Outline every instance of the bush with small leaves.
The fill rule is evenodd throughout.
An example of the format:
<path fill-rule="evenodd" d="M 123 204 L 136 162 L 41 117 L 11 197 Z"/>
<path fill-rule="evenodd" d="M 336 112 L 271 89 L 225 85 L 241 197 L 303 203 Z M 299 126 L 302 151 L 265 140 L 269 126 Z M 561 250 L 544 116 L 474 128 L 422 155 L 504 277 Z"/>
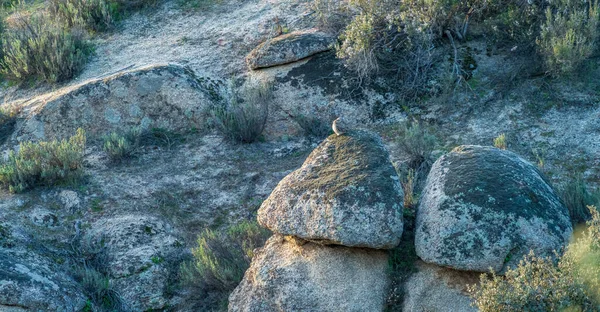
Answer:
<path fill-rule="evenodd" d="M 90 45 L 84 38 L 84 34 L 80 31 L 67 29 L 53 21 L 49 14 L 45 12 L 28 16 L 21 16 L 15 19 L 15 26 L 4 31 L 2 42 L 3 59 L 0 65 L 0 73 L 7 79 L 18 82 L 30 79 L 40 80 L 52 83 L 68 80 L 78 74 L 81 70 L 92 50 Z"/>
<path fill-rule="evenodd" d="M 67 140 L 34 143 L 30 142 L 21 143 L 17 152 L 11 151 L 8 156 L 8 160 L 4 161 L 0 166 L 0 183 L 5 186 L 12 192 L 21 192 L 32 188 L 36 186 L 48 186 L 65 183 L 74 183 L 80 179 L 83 173 L 83 159 L 86 143 L 85 133 L 83 129 L 78 129 L 76 134 Z"/>
<path fill-rule="evenodd" d="M 555 76 L 566 73 L 570 73 L 579 68 L 582 62 L 589 58 L 597 47 L 599 34 L 598 26 L 600 14 L 597 0 L 577 1 L 579 0 L 558 0 L 553 2 L 546 10 L 545 15 L 545 21 L 542 25 L 540 35 L 537 42 L 540 53 L 544 58 L 547 72 Z"/>
<path fill-rule="evenodd" d="M 269 231 L 262 228 L 255 222 L 246 221 L 228 228 L 223 234 L 209 229 L 203 232 L 198 238 L 196 247 L 192 249 L 194 260 L 183 264 L 180 271 L 181 277 L 186 285 L 195 287 L 200 293 L 207 294 L 206 297 L 214 298 L 213 302 L 204 302 L 205 305 L 220 306 L 226 303 L 228 295 L 238 285 L 250 263 L 255 248 L 261 247 L 270 235 Z"/>

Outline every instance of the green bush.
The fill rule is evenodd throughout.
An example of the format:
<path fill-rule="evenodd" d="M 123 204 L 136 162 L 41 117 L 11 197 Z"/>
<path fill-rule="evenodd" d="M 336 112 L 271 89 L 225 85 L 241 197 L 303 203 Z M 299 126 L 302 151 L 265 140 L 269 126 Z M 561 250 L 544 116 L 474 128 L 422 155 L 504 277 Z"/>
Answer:
<path fill-rule="evenodd" d="M 484 273 L 481 277 L 479 285 L 473 285 L 469 287 L 469 292 L 473 299 L 473 305 L 483 312 L 524 311 L 598 311 L 600 306 L 600 215 L 595 207 L 589 206 L 592 217 L 587 228 L 580 237 L 568 246 L 565 252 L 557 263 L 553 259 L 536 257 L 532 251 L 515 269 L 509 269 L 504 276 L 499 276 L 492 273 L 491 278 Z"/>
<path fill-rule="evenodd" d="M 40 80 L 52 83 L 63 81 L 71 78 L 80 72 L 88 57 L 91 52 L 91 48 L 80 31 L 71 31 L 53 21 L 47 13 L 32 15 L 28 17 L 21 17 L 17 19 L 17 26 L 5 30 L 2 40 L 3 57 L 0 72 L 5 78 L 15 81 L 22 81 L 30 79 Z"/>
<path fill-rule="evenodd" d="M 230 140 L 243 143 L 251 143 L 257 141 L 261 136 L 265 128 L 269 114 L 269 106 L 272 99 L 272 89 L 268 86 L 262 85 L 247 87 L 243 88 L 239 93 L 233 90 L 231 83 L 228 91 L 224 92 L 223 97 L 223 102 L 212 108 L 212 115 L 217 129 L 222 133 L 224 137 Z"/>
<path fill-rule="evenodd" d="M 597 0 L 580 1 L 574 0 L 558 0 L 553 2 L 546 10 L 545 15 L 545 21 L 542 25 L 540 35 L 537 41 L 540 53 L 544 58 L 547 71 L 554 76 L 572 72 L 577 69 L 582 62 L 591 56 L 597 45 L 599 33 L 598 32 L 599 10 Z"/>
<path fill-rule="evenodd" d="M 140 132 L 136 128 L 125 135 L 120 135 L 114 131 L 108 135 L 102 137 L 104 142 L 103 146 L 104 150 L 108 155 L 112 162 L 119 163 L 125 159 L 133 157 L 139 147 L 140 143 Z"/>
<path fill-rule="evenodd" d="M 76 134 L 67 140 L 35 143 L 31 142 L 21 143 L 17 152 L 12 151 L 9 153 L 8 160 L 0 165 L 0 183 L 9 188 L 10 192 L 21 192 L 39 185 L 49 186 L 60 183 L 74 183 L 82 176 L 83 168 L 83 160 L 86 142 L 85 131 L 79 128 Z"/>
<path fill-rule="evenodd" d="M 101 0 L 50 0 L 48 6 L 49 13 L 62 25 L 70 29 L 76 27 L 80 27 L 97 31 L 102 31 L 107 29 L 113 25 L 113 16 L 117 12 L 112 12 L 118 8 L 109 1 Z"/>
<path fill-rule="evenodd" d="M 183 282 L 189 286 L 193 286 L 208 298 L 207 292 L 215 301 L 211 303 L 207 302 L 202 303 L 217 306 L 225 303 L 230 292 L 238 285 L 250 263 L 254 249 L 262 246 L 271 233 L 254 222 L 245 221 L 231 227 L 222 233 L 211 230 L 207 230 L 198 237 L 196 247 L 192 249 L 194 260 L 183 264 L 180 271 Z"/>

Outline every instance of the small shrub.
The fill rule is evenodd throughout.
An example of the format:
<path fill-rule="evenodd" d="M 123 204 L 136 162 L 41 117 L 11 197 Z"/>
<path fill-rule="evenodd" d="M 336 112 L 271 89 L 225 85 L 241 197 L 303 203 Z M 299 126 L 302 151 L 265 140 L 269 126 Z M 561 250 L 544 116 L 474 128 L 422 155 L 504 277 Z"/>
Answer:
<path fill-rule="evenodd" d="M 118 163 L 125 159 L 130 158 L 134 156 L 139 146 L 140 138 L 140 132 L 137 130 L 133 130 L 125 135 L 120 135 L 115 132 L 110 133 L 110 134 L 103 137 L 104 145 L 103 143 L 104 150 L 108 155 L 112 162 Z"/>
<path fill-rule="evenodd" d="M 10 192 L 21 192 L 39 185 L 53 185 L 59 183 L 74 183 L 81 177 L 83 169 L 83 159 L 86 141 L 85 133 L 83 129 L 78 129 L 76 134 L 67 140 L 35 143 L 31 142 L 21 143 L 17 152 L 11 151 L 7 160 L 0 167 L 0 183 L 9 188 Z"/>
<path fill-rule="evenodd" d="M 118 7 L 111 1 L 101 0 L 50 0 L 48 6 L 49 13 L 58 23 L 70 29 L 76 27 L 80 27 L 96 31 L 101 31 L 106 30 L 113 25 L 113 15 L 117 13 L 112 11 Z"/>
<path fill-rule="evenodd" d="M 68 30 L 54 22 L 46 12 L 25 17 L 21 16 L 17 20 L 17 26 L 5 30 L 2 40 L 3 59 L 0 72 L 4 77 L 10 80 L 19 82 L 29 79 L 36 79 L 52 83 L 64 81 L 73 77 L 79 73 L 91 52 L 91 47 L 84 38 L 82 32 L 75 30 Z"/>
<path fill-rule="evenodd" d="M 409 162 L 409 167 L 415 170 L 419 170 L 423 166 L 432 165 L 431 154 L 437 144 L 437 138 L 430 129 L 417 122 L 412 123 L 405 123 L 401 128 L 397 137 L 396 141 L 403 151 L 410 157 Z"/>
<path fill-rule="evenodd" d="M 592 218 L 583 234 L 574 242 L 569 245 L 558 263 L 550 258 L 542 258 L 535 256 L 532 252 L 519 263 L 518 267 L 508 270 L 503 277 L 492 273 L 490 279 L 486 274 L 481 275 L 480 284 L 469 286 L 469 292 L 473 299 L 473 305 L 483 312 L 524 311 L 598 311 L 600 304 L 600 215 L 595 207 L 589 206 Z"/>
<path fill-rule="evenodd" d="M 251 143 L 257 141 L 260 137 L 265 129 L 269 113 L 269 105 L 272 98 L 272 89 L 265 85 L 246 87 L 239 93 L 233 90 L 232 84 L 230 84 L 229 90 L 223 93 L 223 102 L 212 109 L 212 114 L 216 127 L 227 139 L 238 142 L 245 143 Z"/>
<path fill-rule="evenodd" d="M 573 223 L 576 224 L 582 223 L 590 219 L 589 209 L 586 207 L 591 205 L 600 206 L 600 192 L 598 191 L 590 190 L 582 175 L 577 175 L 566 183 L 564 187 L 560 191 L 561 198 L 568 209 Z"/>
<path fill-rule="evenodd" d="M 537 41 L 539 51 L 545 60 L 546 68 L 549 73 L 555 76 L 566 73 L 574 72 L 584 60 L 590 57 L 596 48 L 599 34 L 598 29 L 599 16 L 598 0 L 581 1 L 571 0 L 559 0 L 552 3 L 546 10 L 546 19 L 541 28 L 540 36 Z"/>
<path fill-rule="evenodd" d="M 507 146 L 506 137 L 504 133 L 501 134 L 493 140 L 494 146 L 495 147 L 499 149 L 506 150 Z"/>
<path fill-rule="evenodd" d="M 184 263 L 181 268 L 181 275 L 184 283 L 189 286 L 193 286 L 206 297 L 214 298 L 214 303 L 203 302 L 203 304 L 211 304 L 215 306 L 219 306 L 226 302 L 228 295 L 238 285 L 250 263 L 254 249 L 263 245 L 270 233 L 254 222 L 246 221 L 231 227 L 222 234 L 212 230 L 207 230 L 198 237 L 197 246 L 191 250 L 194 258 L 192 262 Z"/>

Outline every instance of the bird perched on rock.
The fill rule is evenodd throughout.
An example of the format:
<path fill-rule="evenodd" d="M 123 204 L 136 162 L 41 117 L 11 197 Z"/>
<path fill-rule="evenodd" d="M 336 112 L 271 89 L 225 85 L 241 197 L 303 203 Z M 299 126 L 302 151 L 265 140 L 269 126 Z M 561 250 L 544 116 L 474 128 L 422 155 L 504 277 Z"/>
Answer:
<path fill-rule="evenodd" d="M 343 117 L 339 117 L 333 121 L 332 128 L 335 133 L 339 136 L 347 132 L 348 131 L 348 127 L 347 122 L 346 124 L 342 118 Z"/>

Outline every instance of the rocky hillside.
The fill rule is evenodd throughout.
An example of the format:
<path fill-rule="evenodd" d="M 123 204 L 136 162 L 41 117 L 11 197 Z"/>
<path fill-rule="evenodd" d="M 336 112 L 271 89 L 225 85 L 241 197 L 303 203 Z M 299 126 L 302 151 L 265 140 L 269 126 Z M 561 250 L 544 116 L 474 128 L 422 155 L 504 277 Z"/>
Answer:
<path fill-rule="evenodd" d="M 436 42 L 435 52 L 444 55 L 435 70 L 441 73 L 458 54 L 469 69 L 469 80 L 445 89 L 443 74 L 427 83 L 436 92 L 408 101 L 376 80 L 362 81 L 335 53 L 339 33 L 323 25 L 313 1 L 223 0 L 193 8 L 178 1 L 164 1 L 126 16 L 114 30 L 94 36 L 95 53 L 75 78 L 56 84 L 3 84 L 0 93 L 4 100 L 0 128 L 4 159 L 0 172 L 0 311 L 476 311 L 468 292 L 469 285 L 478 285 L 481 272 L 507 273 L 533 250 L 536 255 L 553 257 L 569 243 L 582 206 L 594 203 L 600 177 L 600 96 L 595 82 L 600 75 L 597 58 L 592 57 L 586 70 L 568 79 L 513 74 L 528 60 L 510 48 L 488 49 L 487 38 L 474 29 L 472 39 L 452 43 L 445 37 Z M 332 134 L 330 122 L 342 115 L 344 135 Z M 86 133 L 82 143 L 75 135 Z"/>

